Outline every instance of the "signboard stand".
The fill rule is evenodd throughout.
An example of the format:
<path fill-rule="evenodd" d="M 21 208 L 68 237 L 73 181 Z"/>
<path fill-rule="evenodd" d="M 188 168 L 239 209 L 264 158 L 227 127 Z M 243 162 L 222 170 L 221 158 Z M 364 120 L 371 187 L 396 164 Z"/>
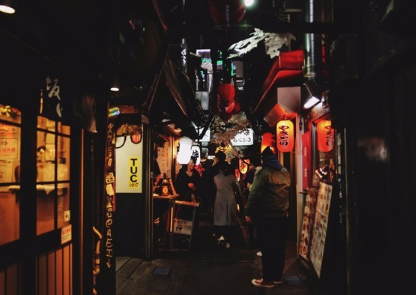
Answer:
<path fill-rule="evenodd" d="M 174 214 L 172 217 L 173 219 L 173 225 L 171 231 L 170 248 L 177 249 L 189 250 L 191 249 L 193 230 L 195 219 L 196 210 L 200 203 L 195 202 L 175 201 Z"/>

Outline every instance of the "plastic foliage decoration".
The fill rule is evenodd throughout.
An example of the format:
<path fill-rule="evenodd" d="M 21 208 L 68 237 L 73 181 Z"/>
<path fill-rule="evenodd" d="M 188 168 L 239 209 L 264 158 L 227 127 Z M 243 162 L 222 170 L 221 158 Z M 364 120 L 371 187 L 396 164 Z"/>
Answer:
<path fill-rule="evenodd" d="M 232 116 L 228 121 L 224 121 L 220 116 L 216 115 L 212 124 L 210 128 L 213 132 L 213 138 L 212 142 L 220 146 L 224 146 L 231 145 L 231 140 L 241 131 L 245 131 L 250 124 L 243 111 Z"/>
<path fill-rule="evenodd" d="M 279 34 L 275 33 L 266 33 L 261 30 L 257 28 L 254 28 L 254 32 L 250 33 L 251 37 L 248 38 L 233 44 L 229 47 L 228 51 L 236 52 L 228 54 L 228 60 L 237 57 L 241 57 L 245 54 L 249 52 L 253 49 L 257 47 L 259 42 L 264 41 L 267 54 L 272 58 L 279 56 L 281 47 L 286 44 L 286 45 L 290 45 L 291 40 L 296 40 L 295 36 L 289 33 L 283 33 Z"/>

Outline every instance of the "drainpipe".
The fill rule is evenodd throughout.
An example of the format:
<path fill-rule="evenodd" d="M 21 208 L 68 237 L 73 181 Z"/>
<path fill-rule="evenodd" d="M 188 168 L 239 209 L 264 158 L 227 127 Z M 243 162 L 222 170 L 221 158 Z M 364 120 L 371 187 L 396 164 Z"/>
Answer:
<path fill-rule="evenodd" d="M 307 85 L 318 89 L 322 92 L 323 88 L 322 59 L 322 38 L 320 34 L 312 33 L 306 33 L 304 37 L 304 55 L 305 59 L 304 72 L 304 80 Z M 320 22 L 320 11 L 319 0 L 306 0 L 306 6 L 304 10 L 305 14 L 305 23 L 309 23 Z"/>

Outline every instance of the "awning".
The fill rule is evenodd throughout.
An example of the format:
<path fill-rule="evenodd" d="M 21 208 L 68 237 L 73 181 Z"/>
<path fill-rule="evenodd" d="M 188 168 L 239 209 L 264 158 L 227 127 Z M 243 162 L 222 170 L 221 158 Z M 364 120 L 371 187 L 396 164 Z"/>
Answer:
<path fill-rule="evenodd" d="M 156 77 L 152 86 L 153 90 L 146 101 L 147 114 L 152 122 L 156 124 L 168 121 L 174 123 L 178 127 L 182 129 L 181 135 L 193 138 L 199 137 L 192 123 L 195 122 L 199 124 L 206 118 L 199 103 L 195 97 L 195 93 L 189 78 L 172 59 L 168 53 L 158 76 Z"/>
<path fill-rule="evenodd" d="M 259 94 L 260 98 L 257 104 L 252 110 L 253 115 L 264 117 L 265 121 L 271 126 L 275 125 L 286 113 L 289 117 L 291 112 L 296 112 L 300 105 L 300 89 L 296 89 L 303 85 L 303 67 L 304 59 L 303 50 L 294 50 L 296 51 L 281 52 L 279 56 L 275 61 L 268 75 L 263 83 Z M 281 95 L 277 95 L 280 91 Z"/>

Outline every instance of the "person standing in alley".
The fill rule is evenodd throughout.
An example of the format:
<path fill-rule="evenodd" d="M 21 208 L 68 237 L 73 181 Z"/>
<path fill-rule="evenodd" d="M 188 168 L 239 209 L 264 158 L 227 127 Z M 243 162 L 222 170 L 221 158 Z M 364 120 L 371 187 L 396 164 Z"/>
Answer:
<path fill-rule="evenodd" d="M 238 224 L 238 216 L 236 196 L 241 198 L 242 194 L 241 188 L 229 164 L 225 161 L 217 164 L 220 172 L 214 177 L 214 181 L 216 188 L 216 194 L 214 206 L 213 223 L 215 227 L 216 236 L 218 237 L 218 243 L 221 247 L 223 244 L 226 248 L 230 248 L 230 239 L 233 232 Z"/>
<path fill-rule="evenodd" d="M 208 168 L 204 177 L 205 192 L 207 195 L 207 201 L 209 202 L 208 206 L 210 213 L 213 213 L 213 209 L 215 201 L 216 192 L 216 188 L 214 182 L 214 178 L 219 172 L 219 167 L 222 163 L 226 162 L 226 155 L 225 153 L 221 151 L 217 151 L 215 154 L 212 165 Z"/>
<path fill-rule="evenodd" d="M 259 279 L 253 279 L 252 284 L 258 287 L 267 288 L 272 288 L 276 285 L 282 283 L 285 258 L 285 243 L 289 204 L 290 175 L 287 169 L 283 167 L 270 147 L 266 147 L 261 155 L 263 163 L 262 168 L 256 175 L 253 182 L 245 208 L 246 223 L 254 223 L 257 229 L 259 247 L 262 254 L 262 271 L 263 277 Z"/>

